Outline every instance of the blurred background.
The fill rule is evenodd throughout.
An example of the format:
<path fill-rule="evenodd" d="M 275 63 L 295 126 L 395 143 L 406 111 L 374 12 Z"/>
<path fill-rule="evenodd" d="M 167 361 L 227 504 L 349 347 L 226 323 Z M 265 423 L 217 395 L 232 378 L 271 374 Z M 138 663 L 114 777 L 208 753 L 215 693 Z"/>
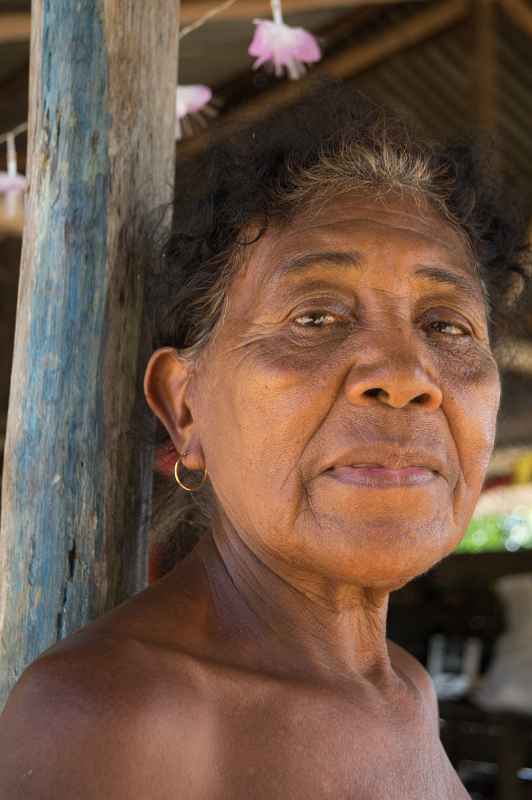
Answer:
<path fill-rule="evenodd" d="M 524 328 L 516 332 L 512 353 L 502 369 L 503 391 L 496 444 L 480 502 L 464 538 L 453 556 L 390 597 L 389 637 L 411 651 L 431 672 L 439 696 L 441 736 L 447 752 L 474 800 L 532 798 L 532 298 L 527 299 Z M 444 0 L 440 1 L 340 3 L 330 0 L 286 0 L 283 7 L 285 23 L 312 31 L 322 50 L 322 59 L 309 70 L 342 78 L 377 100 L 415 118 L 430 133 L 440 138 L 475 130 L 496 139 L 501 168 L 512 173 L 514 185 L 532 218 L 532 5 L 526 0 Z M 201 148 L 205 140 L 204 126 L 215 128 L 220 119 L 262 115 L 304 92 L 305 80 L 292 81 L 253 68 L 247 51 L 253 31 L 253 18 L 269 18 L 269 3 L 256 0 L 234 0 L 180 41 L 179 84 L 204 84 L 212 90 L 212 100 L 205 112 L 190 114 L 177 147 L 178 156 Z M 26 170 L 29 60 L 30 2 L 0 3 L 0 172 L 8 172 L 8 146 L 4 134 L 16 129 L 16 170 L 23 176 Z M 24 209 L 22 192 L 14 199 L 0 196 L 0 465 L 5 437 Z M 217 7 L 215 0 L 185 0 L 182 6 L 182 29 Z M 154 554 L 150 580 L 161 577 Z"/>

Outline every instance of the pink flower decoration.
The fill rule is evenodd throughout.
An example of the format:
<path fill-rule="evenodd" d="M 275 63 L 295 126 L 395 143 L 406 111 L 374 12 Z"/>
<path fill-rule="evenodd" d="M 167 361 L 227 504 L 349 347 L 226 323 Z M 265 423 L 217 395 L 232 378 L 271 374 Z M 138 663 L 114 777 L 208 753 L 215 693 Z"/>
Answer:
<path fill-rule="evenodd" d="M 313 35 L 304 29 L 292 27 L 278 21 L 254 19 L 256 27 L 254 36 L 248 50 L 249 55 L 257 57 L 252 69 L 256 69 L 269 60 L 273 62 L 276 76 L 282 76 L 282 68 L 286 67 L 290 79 L 299 79 L 306 71 L 304 64 L 320 61 L 321 51 L 316 39 Z"/>
<path fill-rule="evenodd" d="M 16 216 L 19 199 L 26 187 L 26 178 L 22 175 L 11 170 L 7 172 L 0 172 L 0 195 L 5 193 L 5 212 L 7 218 L 12 218 Z"/>
<path fill-rule="evenodd" d="M 201 85 L 178 85 L 176 93 L 176 110 L 177 118 L 181 119 L 190 113 L 197 112 L 212 99 L 212 92 L 207 86 Z"/>
<path fill-rule="evenodd" d="M 178 85 L 176 92 L 176 139 L 182 139 L 182 130 L 181 121 L 190 114 L 195 114 L 207 105 L 212 98 L 212 92 L 209 87 L 202 85 Z M 186 122 L 185 124 L 185 133 L 186 131 Z"/>
<path fill-rule="evenodd" d="M 0 172 L 0 194 L 5 194 L 13 192 L 20 192 L 24 190 L 26 186 L 26 180 L 24 176 L 20 174 L 11 174 L 8 172 Z"/>

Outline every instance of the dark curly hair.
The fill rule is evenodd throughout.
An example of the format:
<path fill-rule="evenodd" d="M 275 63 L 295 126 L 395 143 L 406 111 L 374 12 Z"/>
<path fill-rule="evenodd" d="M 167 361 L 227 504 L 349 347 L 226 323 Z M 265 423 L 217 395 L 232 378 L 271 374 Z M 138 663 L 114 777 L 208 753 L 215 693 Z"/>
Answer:
<path fill-rule="evenodd" d="M 444 144 L 426 139 L 412 123 L 381 107 L 343 83 L 326 79 L 299 102 L 255 123 L 220 134 L 199 156 L 178 162 L 176 178 L 176 197 L 170 231 L 155 249 L 156 257 L 148 267 L 145 280 L 146 308 L 151 322 L 154 348 L 171 345 L 185 358 L 195 359 L 221 324 L 229 283 L 245 259 L 246 247 L 272 225 L 283 227 L 296 213 L 341 192 L 367 188 L 380 194 L 391 190 L 408 194 L 435 207 L 464 237 L 472 255 L 484 293 L 492 350 L 497 357 L 522 324 L 521 308 L 531 274 L 526 218 L 508 185 L 493 170 L 490 150 L 472 140 Z M 210 526 L 217 501 L 208 480 L 201 491 L 190 496 L 178 488 L 171 472 L 177 456 L 167 432 L 158 421 L 152 442 L 156 447 L 152 524 L 152 539 L 166 549 L 161 571 L 165 572 L 191 549 L 201 532 Z"/>

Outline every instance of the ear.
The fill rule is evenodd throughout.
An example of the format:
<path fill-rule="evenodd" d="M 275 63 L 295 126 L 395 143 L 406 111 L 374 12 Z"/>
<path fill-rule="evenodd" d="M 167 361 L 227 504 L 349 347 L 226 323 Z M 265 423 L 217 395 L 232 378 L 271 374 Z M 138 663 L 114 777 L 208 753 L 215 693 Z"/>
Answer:
<path fill-rule="evenodd" d="M 194 422 L 190 408 L 187 402 L 186 391 L 191 375 L 190 364 L 179 356 L 175 348 L 163 347 L 153 352 L 147 365 L 144 377 L 144 392 L 146 401 L 153 412 L 159 419 L 168 432 L 178 453 L 186 452 L 190 454 L 186 465 L 188 469 L 203 469 L 203 460 L 200 445 L 194 430 Z"/>

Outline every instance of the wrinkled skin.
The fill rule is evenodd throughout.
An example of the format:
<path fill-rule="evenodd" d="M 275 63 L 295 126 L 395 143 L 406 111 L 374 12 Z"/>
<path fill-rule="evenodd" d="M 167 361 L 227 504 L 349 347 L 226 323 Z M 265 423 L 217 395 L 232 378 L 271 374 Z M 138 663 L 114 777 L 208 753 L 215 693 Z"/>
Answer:
<path fill-rule="evenodd" d="M 253 246 L 248 262 L 233 284 L 223 325 L 193 371 L 187 371 L 167 348 L 154 354 L 146 375 L 146 399 L 165 424 L 189 469 L 207 467 L 221 510 L 211 546 L 198 550 L 216 588 L 214 604 L 224 629 L 224 640 L 212 654 L 232 665 L 336 688 L 368 690 L 390 702 L 404 693 L 404 677 L 395 671 L 385 634 L 388 595 L 453 551 L 462 537 L 477 501 L 493 445 L 500 398 L 499 374 L 489 343 L 485 305 L 479 280 L 463 238 L 435 212 L 404 200 L 381 202 L 359 196 L 339 198 L 315 214 L 302 215 L 281 232 L 272 229 Z M 410 463 L 424 465 L 423 454 L 430 452 L 439 469 L 426 484 L 380 488 L 348 484 L 329 471 L 344 453 L 366 452 L 358 463 L 379 463 L 383 444 L 396 445 L 403 454 L 413 453 Z M 423 265 L 447 271 L 463 279 L 459 287 L 414 274 Z M 311 260 L 283 275 L 283 265 L 320 251 L 330 254 Z M 358 252 L 356 267 L 344 255 Z"/>
<path fill-rule="evenodd" d="M 385 638 L 389 594 L 451 553 L 462 537 L 477 501 L 493 446 L 500 395 L 499 373 L 491 350 L 480 282 L 462 237 L 434 210 L 390 195 L 384 203 L 360 194 L 335 199 L 314 214 L 300 214 L 283 231 L 272 228 L 249 249 L 249 258 L 230 288 L 227 314 L 210 344 L 191 368 L 171 347 L 154 352 L 144 375 L 146 399 L 169 432 L 188 469 L 207 468 L 219 505 L 218 522 L 191 554 L 160 581 L 51 651 L 66 658 L 77 649 L 105 660 L 96 640 L 143 643 L 142 660 L 122 644 L 136 675 L 157 688 L 158 702 L 149 734 L 157 744 L 149 753 L 168 753 L 159 797 L 170 798 L 179 784 L 181 798 L 381 800 L 448 800 L 468 797 L 440 744 L 436 698 L 426 671 L 409 654 Z M 346 482 L 346 464 L 393 461 L 432 468 L 429 482 L 381 487 Z M 452 273 L 464 285 L 444 284 L 414 273 L 422 266 Z M 139 782 L 150 786 L 157 758 L 145 758 Z M 119 687 L 104 689 L 108 704 L 122 692 L 133 703 L 125 677 Z M 296 258 L 300 268 L 283 269 Z"/>

